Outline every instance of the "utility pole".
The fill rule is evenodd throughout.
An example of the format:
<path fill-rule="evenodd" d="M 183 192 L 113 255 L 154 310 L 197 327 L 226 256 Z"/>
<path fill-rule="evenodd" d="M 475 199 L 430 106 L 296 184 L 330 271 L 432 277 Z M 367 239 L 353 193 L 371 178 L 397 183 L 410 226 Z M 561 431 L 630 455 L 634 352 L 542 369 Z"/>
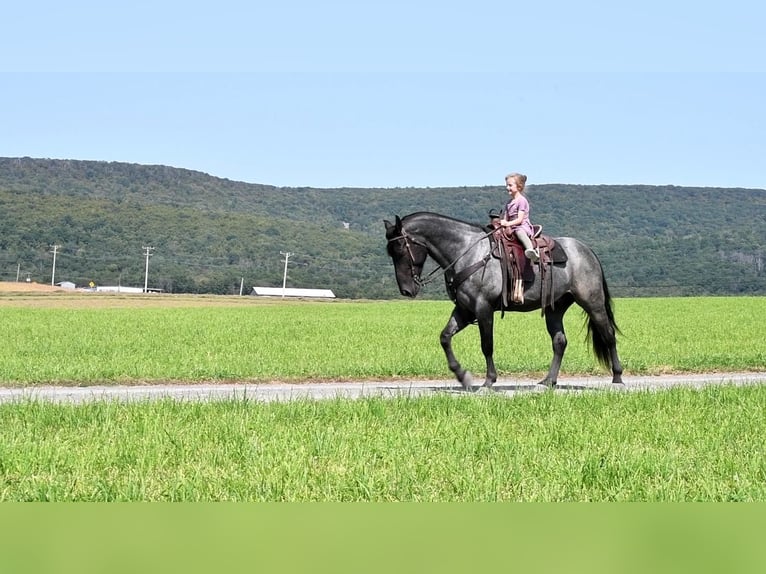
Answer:
<path fill-rule="evenodd" d="M 52 271 L 51 286 L 55 286 L 55 275 L 56 259 L 57 251 L 60 246 L 55 244 L 51 246 L 53 250 L 53 260 Z"/>
<path fill-rule="evenodd" d="M 286 279 L 288 262 L 289 258 L 294 253 L 286 252 L 281 252 L 279 253 L 285 257 L 284 264 L 283 284 L 282 287 L 282 298 L 286 297 L 285 296 Z"/>
<path fill-rule="evenodd" d="M 145 276 L 144 293 L 147 293 L 148 289 L 148 280 L 149 260 L 150 255 L 151 257 L 151 252 L 155 248 L 147 246 L 144 246 L 146 262 L 145 269 Z"/>
<path fill-rule="evenodd" d="M 17 271 L 16 282 L 19 282 L 20 278 L 20 263 L 18 263 L 17 266 Z"/>

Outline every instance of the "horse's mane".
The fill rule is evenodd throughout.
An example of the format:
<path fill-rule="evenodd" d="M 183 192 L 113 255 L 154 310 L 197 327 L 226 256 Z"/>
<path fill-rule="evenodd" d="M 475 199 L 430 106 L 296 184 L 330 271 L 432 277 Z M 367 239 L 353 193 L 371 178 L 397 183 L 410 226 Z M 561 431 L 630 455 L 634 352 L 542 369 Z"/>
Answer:
<path fill-rule="evenodd" d="M 414 212 L 402 218 L 402 223 L 404 223 L 410 219 L 414 219 L 419 217 L 434 218 L 438 218 L 446 220 L 446 221 L 460 224 L 476 228 L 478 231 L 482 231 L 486 226 L 485 224 L 481 224 L 474 222 L 470 222 L 453 217 L 433 212 L 420 211 L 418 212 Z"/>

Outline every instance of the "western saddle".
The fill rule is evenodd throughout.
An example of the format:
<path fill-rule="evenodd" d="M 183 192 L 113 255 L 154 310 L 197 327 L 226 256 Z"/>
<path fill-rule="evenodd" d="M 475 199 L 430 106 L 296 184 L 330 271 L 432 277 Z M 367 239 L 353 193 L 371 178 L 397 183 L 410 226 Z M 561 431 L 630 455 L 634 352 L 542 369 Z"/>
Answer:
<path fill-rule="evenodd" d="M 503 281 L 502 290 L 502 312 L 514 305 L 524 305 L 524 284 L 533 284 L 535 276 L 533 264 L 524 254 L 524 247 L 519 241 L 512 230 L 500 226 L 500 217 L 490 214 L 491 220 L 488 228 L 493 231 L 490 237 L 492 244 L 492 256 L 500 260 Z M 561 262 L 561 257 L 566 260 L 565 254 L 557 246 L 553 238 L 542 234 L 542 225 L 533 225 L 532 245 L 538 250 L 539 256 L 538 266 L 541 278 L 541 307 L 544 313 L 546 296 L 551 299 L 549 305 L 553 306 L 552 293 L 552 274 L 547 272 L 554 261 L 554 249 L 556 258 L 555 262 Z"/>

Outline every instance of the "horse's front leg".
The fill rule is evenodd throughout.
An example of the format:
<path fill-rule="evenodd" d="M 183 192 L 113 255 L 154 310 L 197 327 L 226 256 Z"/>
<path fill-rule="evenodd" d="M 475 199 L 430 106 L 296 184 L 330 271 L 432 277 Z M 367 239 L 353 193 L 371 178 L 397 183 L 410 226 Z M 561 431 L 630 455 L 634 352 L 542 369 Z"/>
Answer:
<path fill-rule="evenodd" d="M 473 317 L 467 316 L 465 312 L 455 307 L 447 324 L 442 331 L 440 337 L 441 344 L 446 356 L 449 368 L 454 374 L 465 390 L 472 390 L 472 377 L 469 371 L 464 370 L 456 358 L 453 351 L 451 342 L 453 336 L 473 322 Z"/>
<path fill-rule="evenodd" d="M 480 335 L 482 352 L 485 358 L 486 366 L 486 378 L 483 386 L 489 388 L 497 381 L 497 373 L 493 358 L 494 346 L 494 314 L 491 309 L 487 312 L 478 317 L 478 324 Z"/>

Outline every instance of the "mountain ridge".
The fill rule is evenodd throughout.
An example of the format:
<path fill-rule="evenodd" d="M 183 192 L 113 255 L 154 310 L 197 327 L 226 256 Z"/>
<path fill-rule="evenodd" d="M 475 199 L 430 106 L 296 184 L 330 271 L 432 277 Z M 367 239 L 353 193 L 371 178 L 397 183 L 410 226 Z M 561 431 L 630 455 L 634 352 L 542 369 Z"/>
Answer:
<path fill-rule="evenodd" d="M 12 280 L 19 270 L 43 282 L 50 277 L 50 245 L 62 245 L 55 276 L 81 284 L 91 281 L 143 284 L 143 245 L 156 247 L 151 261 L 153 286 L 172 292 L 237 293 L 242 279 L 249 285 L 281 286 L 283 268 L 280 251 L 291 252 L 288 285 L 333 289 L 340 297 L 390 298 L 399 296 L 385 251 L 382 220 L 417 211 L 433 211 L 468 221 L 486 223 L 488 210 L 501 208 L 507 197 L 502 185 L 415 188 L 341 188 L 285 187 L 235 181 L 184 168 L 116 162 L 0 157 L 0 280 Z M 599 253 L 616 296 L 766 294 L 763 260 L 766 242 L 766 190 L 754 188 L 719 188 L 638 185 L 528 184 L 533 222 L 542 224 L 547 234 L 577 236 Z M 443 288 L 432 288 L 423 296 L 446 299 Z"/>

